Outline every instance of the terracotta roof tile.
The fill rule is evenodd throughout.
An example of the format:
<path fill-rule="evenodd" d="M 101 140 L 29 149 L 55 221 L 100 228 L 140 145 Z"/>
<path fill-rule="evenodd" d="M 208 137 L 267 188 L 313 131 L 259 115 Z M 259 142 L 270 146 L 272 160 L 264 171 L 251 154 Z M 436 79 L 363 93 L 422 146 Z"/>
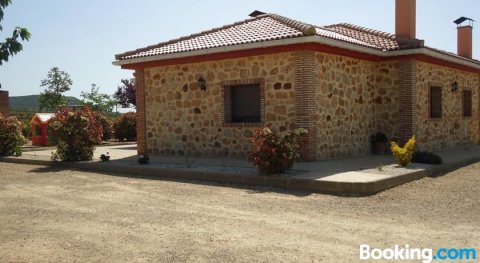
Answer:
<path fill-rule="evenodd" d="M 39 123 L 46 123 L 52 119 L 55 115 L 55 113 L 35 113 L 34 117 L 33 117 L 31 122 L 32 122 L 36 119 L 37 119 L 41 122 Z"/>
<path fill-rule="evenodd" d="M 349 24 L 338 24 L 322 27 L 315 26 L 310 24 L 295 20 L 275 14 L 264 14 L 253 18 L 188 36 L 176 39 L 128 52 L 116 55 L 116 60 L 121 60 L 144 57 L 177 53 L 236 45 L 267 41 L 316 35 L 353 44 L 384 51 L 413 48 L 423 46 L 423 41 L 414 39 L 399 38 L 394 35 Z"/>
<path fill-rule="evenodd" d="M 281 22 L 267 15 L 264 15 L 233 24 L 177 39 L 129 52 L 117 55 L 116 59 L 125 59 L 157 55 L 176 53 L 204 49 L 265 41 L 296 37 L 304 35 L 301 31 L 293 27 L 288 26 Z"/>

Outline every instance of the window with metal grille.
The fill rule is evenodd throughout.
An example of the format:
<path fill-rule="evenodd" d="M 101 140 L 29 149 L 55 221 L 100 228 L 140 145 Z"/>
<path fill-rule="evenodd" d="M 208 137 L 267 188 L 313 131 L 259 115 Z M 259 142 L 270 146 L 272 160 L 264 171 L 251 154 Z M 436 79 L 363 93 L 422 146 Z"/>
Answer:
<path fill-rule="evenodd" d="M 236 85 L 226 86 L 224 91 L 225 93 L 225 103 L 224 101 L 225 109 L 225 123 L 257 123 L 261 122 L 261 91 L 260 84 L 248 84 L 246 85 Z"/>
<path fill-rule="evenodd" d="M 463 117 L 471 117 L 472 115 L 472 91 L 470 90 L 463 90 L 463 97 L 462 95 L 463 103 Z"/>
<path fill-rule="evenodd" d="M 431 86 L 430 89 L 430 118 L 441 118 L 442 116 L 442 88 L 437 86 Z"/>

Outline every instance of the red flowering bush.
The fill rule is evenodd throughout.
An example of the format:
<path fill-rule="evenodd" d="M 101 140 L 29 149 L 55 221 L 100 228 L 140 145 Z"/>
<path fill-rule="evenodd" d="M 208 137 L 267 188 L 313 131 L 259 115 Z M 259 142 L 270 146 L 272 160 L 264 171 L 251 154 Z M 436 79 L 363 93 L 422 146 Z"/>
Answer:
<path fill-rule="evenodd" d="M 87 107 L 77 112 L 74 112 L 70 110 L 61 110 L 57 112 L 50 126 L 52 132 L 58 139 L 58 143 L 56 153 L 53 153 L 52 157 L 53 161 L 59 159 L 65 161 L 78 161 L 91 160 L 95 149 L 95 146 L 101 143 L 101 137 L 103 133 L 103 129 L 98 115 Z"/>
<path fill-rule="evenodd" d="M 265 174 L 283 173 L 293 167 L 294 162 L 298 161 L 300 157 L 298 151 L 300 148 L 300 144 L 296 141 L 297 136 L 302 135 L 307 133 L 307 130 L 303 129 L 297 129 L 293 132 L 280 135 L 271 130 L 268 126 L 264 128 L 256 130 L 250 141 L 252 142 L 252 150 L 249 154 L 248 161 L 257 167 L 260 173 Z"/>
<path fill-rule="evenodd" d="M 0 113 L 0 155 L 12 155 L 21 150 L 21 146 L 24 144 L 25 140 L 24 136 L 22 134 L 22 124 L 18 121 L 16 117 L 5 117 Z"/>
<path fill-rule="evenodd" d="M 115 137 L 116 138 L 120 141 L 126 140 L 127 141 L 135 141 L 136 139 L 136 116 L 135 112 L 128 112 L 117 118 L 113 124 L 113 129 Z"/>
<path fill-rule="evenodd" d="M 112 122 L 109 116 L 105 115 L 100 113 L 101 114 L 98 114 L 99 121 L 102 125 L 103 132 L 102 135 L 102 140 L 105 141 L 109 141 L 112 137 L 113 133 L 112 128 Z"/>

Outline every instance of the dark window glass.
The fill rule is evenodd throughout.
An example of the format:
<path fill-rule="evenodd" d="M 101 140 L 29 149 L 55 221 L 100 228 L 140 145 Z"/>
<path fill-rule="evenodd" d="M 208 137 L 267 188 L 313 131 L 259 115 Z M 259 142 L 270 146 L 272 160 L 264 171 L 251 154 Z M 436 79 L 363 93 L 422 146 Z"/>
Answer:
<path fill-rule="evenodd" d="M 230 92 L 231 122 L 238 123 L 261 122 L 261 103 L 260 84 L 252 84 L 250 85 L 246 85 L 230 86 Z"/>

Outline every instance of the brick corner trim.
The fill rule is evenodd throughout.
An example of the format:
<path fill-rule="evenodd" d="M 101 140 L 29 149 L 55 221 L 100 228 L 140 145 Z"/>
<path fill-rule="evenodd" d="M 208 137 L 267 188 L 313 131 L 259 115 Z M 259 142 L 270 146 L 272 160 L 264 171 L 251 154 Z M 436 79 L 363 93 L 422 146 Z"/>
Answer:
<path fill-rule="evenodd" d="M 134 74 L 136 83 L 136 118 L 137 140 L 137 151 L 138 155 L 147 153 L 146 136 L 146 116 L 145 93 L 145 78 L 143 69 L 137 69 Z"/>
<path fill-rule="evenodd" d="M 315 52 L 311 51 L 299 51 L 294 53 L 295 77 L 295 124 L 297 128 L 304 128 L 308 130 L 308 134 L 301 138 L 303 146 L 300 152 L 301 159 L 308 161 L 316 159 L 317 143 L 316 120 L 318 111 L 316 101 L 317 75 L 315 69 Z"/>

